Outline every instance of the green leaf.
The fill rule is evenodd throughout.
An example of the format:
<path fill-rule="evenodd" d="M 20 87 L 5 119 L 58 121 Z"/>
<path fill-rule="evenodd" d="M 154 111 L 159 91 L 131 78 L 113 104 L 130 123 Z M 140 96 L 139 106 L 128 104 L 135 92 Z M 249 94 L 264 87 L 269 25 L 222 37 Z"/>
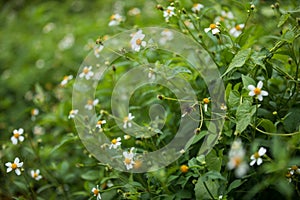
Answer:
<path fill-rule="evenodd" d="M 92 170 L 87 172 L 82 174 L 81 177 L 81 178 L 86 180 L 93 181 L 99 179 L 99 172 L 100 171 Z"/>
<path fill-rule="evenodd" d="M 267 132 L 274 133 L 276 132 L 276 128 L 273 122 L 267 119 L 261 119 L 259 122 L 259 126 L 263 127 L 263 129 Z"/>
<path fill-rule="evenodd" d="M 256 111 L 256 107 L 254 104 L 252 107 L 252 103 L 248 101 L 245 101 L 238 107 L 236 117 L 237 115 L 237 121 L 236 132 L 238 133 L 242 133 L 247 127 L 251 122 L 252 117 L 255 113 Z"/>
<path fill-rule="evenodd" d="M 249 84 L 250 85 L 256 85 L 255 79 L 254 81 L 252 78 L 251 78 L 247 76 L 243 75 L 242 76 L 242 81 L 245 88 L 247 88 Z"/>
<path fill-rule="evenodd" d="M 279 22 L 277 26 L 278 27 L 280 27 L 286 22 L 290 15 L 291 14 L 287 13 L 282 15 L 281 16 Z"/>
<path fill-rule="evenodd" d="M 62 141 L 57 145 L 53 148 L 50 154 L 52 154 L 57 150 L 66 144 L 76 140 L 77 138 L 78 140 L 77 136 L 74 136 L 73 133 L 69 133 L 71 134 L 66 135 Z"/>
<path fill-rule="evenodd" d="M 284 119 L 283 124 L 286 131 L 290 132 L 297 131 L 299 129 L 300 123 L 300 108 L 291 108 L 288 113 L 286 117 Z"/>
<path fill-rule="evenodd" d="M 222 176 L 220 172 L 216 171 L 210 171 L 208 172 L 201 177 L 201 180 L 204 181 L 211 180 L 215 180 L 219 179 L 220 180 L 227 181 L 227 179 Z"/>
<path fill-rule="evenodd" d="M 201 179 L 201 177 L 200 177 L 194 188 L 195 192 L 196 199 L 203 200 L 212 199 L 212 198 L 206 188 L 203 181 Z M 208 180 L 204 182 L 205 183 L 208 189 L 215 199 L 218 199 L 215 197 L 218 197 L 218 190 L 220 187 L 220 185 L 218 181 Z"/>
<path fill-rule="evenodd" d="M 215 171 L 219 172 L 221 170 L 222 160 L 220 157 L 218 157 L 215 150 L 211 150 L 209 154 L 206 157 L 206 161 L 208 170 Z"/>
<path fill-rule="evenodd" d="M 228 106 L 231 108 L 237 107 L 239 105 L 240 101 L 240 95 L 238 91 L 234 90 L 232 90 L 231 92 L 230 90 L 228 101 Z"/>
<path fill-rule="evenodd" d="M 226 75 L 228 73 L 232 71 L 233 71 L 233 69 L 237 68 L 242 67 L 249 58 L 251 53 L 251 49 L 249 48 L 247 49 L 243 49 L 238 52 L 234 57 L 232 60 L 232 61 L 226 71 L 222 76 L 222 77 Z"/>
<path fill-rule="evenodd" d="M 229 186 L 227 190 L 227 193 L 231 192 L 233 189 L 237 188 L 243 184 L 243 183 L 247 181 L 248 180 L 244 180 L 238 179 L 236 180 L 234 180 Z"/>

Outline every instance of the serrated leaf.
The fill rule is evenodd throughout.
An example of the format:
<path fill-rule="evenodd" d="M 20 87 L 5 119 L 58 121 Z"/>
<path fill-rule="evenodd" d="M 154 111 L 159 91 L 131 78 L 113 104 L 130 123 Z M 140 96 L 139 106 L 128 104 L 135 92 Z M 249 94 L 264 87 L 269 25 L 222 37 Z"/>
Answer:
<path fill-rule="evenodd" d="M 282 15 L 281 16 L 279 22 L 277 26 L 278 27 L 280 27 L 286 22 L 290 15 L 291 14 L 287 13 Z"/>
<path fill-rule="evenodd" d="M 243 49 L 241 50 L 235 55 L 226 71 L 222 76 L 222 77 L 226 75 L 228 73 L 232 71 L 233 71 L 233 69 L 237 68 L 242 67 L 249 58 L 251 53 L 251 49 L 249 48 L 247 49 Z"/>

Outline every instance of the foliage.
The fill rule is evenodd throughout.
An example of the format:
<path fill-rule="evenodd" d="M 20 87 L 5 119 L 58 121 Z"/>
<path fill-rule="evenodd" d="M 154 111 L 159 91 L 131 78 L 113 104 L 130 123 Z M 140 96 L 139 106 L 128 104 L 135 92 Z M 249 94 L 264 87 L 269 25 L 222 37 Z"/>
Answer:
<path fill-rule="evenodd" d="M 262 199 L 266 198 L 281 199 L 296 199 L 300 197 L 300 158 L 299 154 L 300 142 L 300 74 L 299 70 L 300 56 L 300 17 L 300 5 L 298 0 L 278 1 L 242 1 L 228 0 L 220 2 L 215 0 L 205 1 L 184 0 L 172 1 L 96 1 L 70 0 L 62 2 L 56 1 L 26 1 L 15 0 L 4 2 L 1 8 L 0 20 L 2 40 L 0 62 L 1 68 L 0 87 L 0 127 L 1 131 L 0 168 L 0 199 L 97 199 L 91 191 L 98 186 L 102 199 Z M 95 96 L 102 103 L 95 105 L 97 114 L 93 121 L 103 119 L 107 120 L 99 132 L 106 134 L 111 140 L 121 136 L 124 148 L 134 147 L 138 153 L 158 150 L 170 142 L 179 128 L 179 122 L 185 112 L 188 118 L 192 109 L 199 109 L 201 114 L 198 128 L 192 132 L 193 136 L 181 153 L 180 158 L 166 167 L 151 172 L 141 173 L 122 172 L 96 159 L 83 144 L 72 119 L 69 115 L 72 109 L 72 93 L 76 75 L 81 73 L 78 68 L 86 55 L 116 34 L 132 28 L 137 29 L 146 26 L 158 26 L 177 30 L 201 45 L 209 55 L 219 70 L 225 87 L 224 104 L 219 105 L 224 125 L 219 133 L 215 127 L 217 137 L 216 145 L 209 151 L 201 152 L 201 145 L 205 142 L 217 114 L 212 112 L 212 104 L 219 100 L 210 98 L 209 88 L 198 73 L 179 55 L 152 49 L 147 46 L 136 52 L 124 52 L 120 58 L 109 64 L 110 70 L 103 81 L 98 86 Z M 150 74 L 161 75 L 170 80 L 177 77 L 187 80 L 195 91 L 198 101 L 188 102 L 190 106 L 181 111 L 179 104 L 183 99 L 178 99 L 174 93 L 166 88 L 156 85 L 147 85 L 136 90 L 130 99 L 130 111 L 135 117 L 133 121 L 143 127 L 146 132 L 156 133 L 150 138 L 137 137 L 125 139 L 122 130 L 116 126 L 116 121 L 124 122 L 112 114 L 110 100 L 115 83 L 127 69 L 141 64 L 151 64 Z M 163 129 L 153 127 L 145 110 L 151 109 L 152 104 L 162 105 L 166 112 Z M 8 167 L 5 163 L 12 162 L 17 156 L 23 164 L 20 176 L 16 175 L 12 166 L 12 172 L 7 172 Z M 10 137 L 21 138 L 13 134 L 14 130 L 21 132 L 18 128 L 24 128 L 24 141 L 13 144 Z M 37 181 L 31 170 L 40 169 L 41 179 Z M 202 4 L 199 10 L 194 10 L 198 3 Z M 204 31 L 209 27 L 218 32 Z M 121 20 L 117 18 L 116 14 L 121 14 Z M 268 93 L 259 99 L 264 91 Z M 95 42 L 100 35 L 101 41 Z M 267 151 L 262 153 L 261 146 Z M 170 7 L 174 8 L 172 16 Z M 250 165 L 254 159 L 256 164 Z"/>

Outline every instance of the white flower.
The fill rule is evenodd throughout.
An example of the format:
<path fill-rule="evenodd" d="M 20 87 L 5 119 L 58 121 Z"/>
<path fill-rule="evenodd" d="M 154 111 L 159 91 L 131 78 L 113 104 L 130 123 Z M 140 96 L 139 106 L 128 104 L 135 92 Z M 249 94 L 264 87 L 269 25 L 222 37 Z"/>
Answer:
<path fill-rule="evenodd" d="M 174 16 L 175 14 L 174 9 L 176 8 L 172 6 L 168 6 L 166 10 L 164 10 L 163 15 L 164 19 L 165 17 L 166 22 L 168 22 L 170 17 Z"/>
<path fill-rule="evenodd" d="M 21 127 L 19 130 L 16 130 L 16 128 L 13 132 L 13 136 L 11 138 L 12 143 L 15 145 L 19 142 L 17 141 L 23 142 L 24 140 L 24 136 L 22 136 L 22 135 L 24 131 Z"/>
<path fill-rule="evenodd" d="M 220 32 L 219 28 L 218 30 L 218 25 L 216 24 L 210 24 L 210 26 L 209 27 L 204 29 L 204 30 L 206 33 L 210 31 L 211 31 L 213 35 L 214 35 Z"/>
<path fill-rule="evenodd" d="M 299 170 L 298 166 L 294 165 L 292 166 L 289 168 L 288 167 L 289 172 L 291 175 L 300 174 L 300 168 Z"/>
<path fill-rule="evenodd" d="M 92 188 L 91 192 L 94 194 L 95 197 L 96 195 L 97 199 L 98 200 L 102 199 L 101 198 L 99 187 L 98 184 L 96 187 Z"/>
<path fill-rule="evenodd" d="M 96 125 L 97 128 L 102 129 L 102 125 L 106 123 L 106 120 L 99 120 Z"/>
<path fill-rule="evenodd" d="M 104 47 L 101 43 L 100 45 L 95 47 L 94 49 L 94 53 L 95 57 L 99 58 L 101 50 L 102 51 Z"/>
<path fill-rule="evenodd" d="M 134 156 L 135 154 L 133 153 L 134 147 L 132 147 L 130 151 L 131 152 L 123 152 L 123 156 L 125 157 L 124 161 L 123 161 L 125 165 L 127 170 L 132 169 L 134 164 L 135 164 L 134 160 Z"/>
<path fill-rule="evenodd" d="M 136 16 L 140 14 L 141 13 L 140 9 L 135 7 L 136 8 L 133 8 L 128 11 L 128 15 L 131 16 Z"/>
<path fill-rule="evenodd" d="M 35 170 L 31 170 L 31 177 L 38 181 L 43 178 L 42 177 L 40 174 L 40 170 L 38 168 L 37 170 L 33 171 Z"/>
<path fill-rule="evenodd" d="M 203 99 L 204 107 L 204 111 L 207 112 L 208 106 L 208 105 L 210 102 L 209 98 L 205 98 Z"/>
<path fill-rule="evenodd" d="M 134 116 L 130 113 L 129 112 L 128 116 L 124 117 L 123 122 L 123 128 L 126 129 L 128 127 L 132 127 L 132 123 L 129 121 L 133 121 L 131 120 L 135 118 L 135 116 Z"/>
<path fill-rule="evenodd" d="M 129 135 L 124 135 L 124 139 L 127 140 L 131 138 L 131 136 Z"/>
<path fill-rule="evenodd" d="M 257 87 L 256 87 L 253 85 L 249 85 L 248 87 L 249 91 L 250 89 L 249 96 L 257 96 L 258 100 L 261 101 L 263 100 L 263 96 L 268 96 L 268 92 L 260 89 L 263 87 L 263 82 L 261 81 L 259 81 L 257 85 Z"/>
<path fill-rule="evenodd" d="M 180 154 L 184 154 L 185 152 L 184 148 L 183 150 L 182 148 L 179 152 Z"/>
<path fill-rule="evenodd" d="M 111 180 L 108 180 L 106 184 L 108 188 L 113 187 L 111 186 L 115 186 L 114 185 Z"/>
<path fill-rule="evenodd" d="M 221 10 L 221 16 L 224 18 L 230 19 L 234 19 L 234 16 L 232 12 L 231 11 L 227 12 L 223 10 L 222 12 Z"/>
<path fill-rule="evenodd" d="M 189 29 L 194 30 L 195 28 L 193 24 L 193 23 L 188 20 L 186 20 L 184 21 L 185 27 L 186 25 Z"/>
<path fill-rule="evenodd" d="M 247 173 L 248 169 L 248 164 L 246 163 L 244 159 L 245 155 L 245 151 L 243 148 L 241 140 L 237 140 L 235 141 L 234 141 L 229 152 L 229 161 L 227 164 L 228 169 L 230 170 L 235 169 L 235 176 L 239 178 L 240 177 L 244 176 Z"/>
<path fill-rule="evenodd" d="M 61 86 L 65 86 L 68 82 L 69 81 L 73 79 L 73 76 L 71 75 L 67 76 L 64 76 L 63 79 L 60 84 Z"/>
<path fill-rule="evenodd" d="M 86 105 L 85 106 L 86 109 L 90 110 L 94 109 L 92 108 L 97 105 L 99 101 L 100 100 L 96 99 L 94 100 L 88 100 Z"/>
<path fill-rule="evenodd" d="M 161 34 L 162 37 L 159 39 L 159 43 L 162 45 L 166 44 L 167 41 L 170 41 L 174 38 L 173 33 L 173 32 L 167 29 L 166 29 L 162 31 Z"/>
<path fill-rule="evenodd" d="M 76 114 L 77 115 L 78 114 L 78 110 L 76 108 L 75 110 L 71 110 L 69 113 L 68 119 L 74 118 Z"/>
<path fill-rule="evenodd" d="M 85 77 L 87 79 L 85 80 L 89 80 L 94 74 L 91 70 L 92 70 L 92 66 L 85 66 L 83 69 L 82 73 L 79 74 L 80 79 L 81 78 Z"/>
<path fill-rule="evenodd" d="M 204 6 L 202 4 L 198 3 L 194 4 L 193 5 L 193 6 L 191 10 L 195 13 L 199 12 Z"/>
<path fill-rule="evenodd" d="M 33 108 L 31 111 L 31 120 L 35 121 L 33 120 L 35 120 L 37 115 L 39 114 L 39 110 L 37 108 Z"/>
<path fill-rule="evenodd" d="M 262 164 L 263 161 L 261 157 L 265 154 L 267 150 L 263 147 L 261 147 L 258 152 L 257 152 L 252 155 L 251 155 L 250 159 L 253 161 L 250 162 L 250 166 L 253 166 L 256 162 L 257 164 L 258 165 Z"/>
<path fill-rule="evenodd" d="M 155 80 L 155 76 L 156 78 L 154 70 L 151 68 L 149 68 L 148 77 L 150 80 Z"/>
<path fill-rule="evenodd" d="M 239 24 L 234 27 L 230 29 L 229 33 L 235 37 L 238 37 L 242 32 L 243 27 L 244 29 L 244 24 Z"/>
<path fill-rule="evenodd" d="M 15 170 L 15 172 L 18 176 L 19 174 L 20 176 L 21 172 L 19 168 L 21 168 L 23 166 L 23 162 L 20 162 L 19 158 L 17 157 L 15 158 L 13 163 L 9 162 L 8 162 L 5 164 L 7 168 L 7 171 L 6 172 L 8 173 L 12 171 L 13 170 Z"/>
<path fill-rule="evenodd" d="M 146 42 L 144 41 L 143 40 L 145 36 L 142 32 L 142 30 L 139 30 L 139 31 L 130 35 L 132 37 L 130 42 L 131 46 L 132 49 L 137 52 L 140 51 L 141 46 L 145 47 L 146 46 Z"/>
<path fill-rule="evenodd" d="M 117 139 L 113 139 L 111 142 L 111 144 L 109 148 L 109 149 L 113 149 L 111 148 L 116 149 L 121 145 L 121 139 L 119 136 Z"/>
<path fill-rule="evenodd" d="M 124 18 L 119 14 L 114 14 L 110 17 L 110 21 L 108 25 L 111 26 L 115 26 L 119 25 L 123 20 L 124 22 Z"/>

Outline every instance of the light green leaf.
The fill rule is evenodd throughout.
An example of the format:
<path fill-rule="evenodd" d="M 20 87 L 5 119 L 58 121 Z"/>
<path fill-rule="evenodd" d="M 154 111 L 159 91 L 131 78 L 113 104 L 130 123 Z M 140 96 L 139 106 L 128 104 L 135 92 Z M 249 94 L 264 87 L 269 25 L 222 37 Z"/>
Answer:
<path fill-rule="evenodd" d="M 248 85 L 256 85 L 256 82 L 251 78 L 247 76 L 243 75 L 242 76 L 242 81 L 245 88 L 247 88 Z"/>
<path fill-rule="evenodd" d="M 276 128 L 273 122 L 267 119 L 262 119 L 261 121 L 260 119 L 259 126 L 263 127 L 263 129 L 267 132 L 274 133 L 276 132 Z"/>
<path fill-rule="evenodd" d="M 243 49 L 241 50 L 235 55 L 226 71 L 222 76 L 222 77 L 226 75 L 226 74 L 230 72 L 234 69 L 237 68 L 242 67 L 249 58 L 251 53 L 251 49 L 249 48 L 247 49 Z"/>

